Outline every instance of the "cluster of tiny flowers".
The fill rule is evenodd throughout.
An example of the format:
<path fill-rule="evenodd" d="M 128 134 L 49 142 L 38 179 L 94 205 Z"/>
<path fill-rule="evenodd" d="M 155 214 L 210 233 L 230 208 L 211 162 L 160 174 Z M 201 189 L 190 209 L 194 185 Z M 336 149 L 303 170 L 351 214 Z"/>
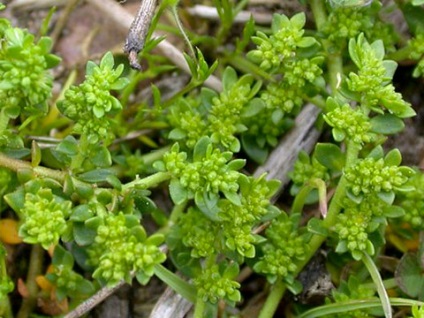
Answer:
<path fill-rule="evenodd" d="M 93 272 L 93 277 L 105 280 L 109 285 L 113 285 L 124 279 L 129 280 L 131 271 L 140 271 L 149 276 L 153 275 L 153 266 L 164 261 L 166 257 L 159 249 L 156 245 L 148 243 L 145 239 L 141 239 L 135 235 L 133 229 L 128 227 L 125 215 L 121 211 L 118 215 L 110 214 L 104 217 L 103 222 L 97 229 L 97 235 L 94 242 L 102 247 L 102 254 L 99 259 L 97 269 Z M 142 228 L 139 224 L 135 226 Z M 141 233 L 145 231 L 140 228 Z"/>
<path fill-rule="evenodd" d="M 267 70 L 274 70 L 280 68 L 281 63 L 286 59 L 289 59 L 295 56 L 295 52 L 303 36 L 304 32 L 303 27 L 305 22 L 305 18 L 304 14 L 297 14 L 290 19 L 283 15 L 274 16 L 272 29 L 274 34 L 269 37 L 261 32 L 257 32 L 257 37 L 252 38 L 253 42 L 259 47 L 255 50 L 251 51 L 248 55 L 250 59 L 259 64 L 260 68 Z"/>
<path fill-rule="evenodd" d="M 250 214 L 247 208 L 244 204 L 240 206 L 235 205 L 228 200 L 220 200 L 220 211 L 219 215 L 221 220 L 222 228 L 222 235 L 224 238 L 226 247 L 232 251 L 236 251 L 241 255 L 248 257 L 254 257 L 255 253 L 255 249 L 254 244 L 255 240 L 252 234 L 252 228 L 255 223 L 253 221 L 254 216 Z"/>
<path fill-rule="evenodd" d="M 179 219 L 178 225 L 182 238 L 183 244 L 191 249 L 191 256 L 198 258 L 216 254 L 218 245 L 217 244 L 216 237 L 213 233 L 217 234 L 219 230 L 219 225 L 206 217 L 200 211 L 192 207 Z"/>
<path fill-rule="evenodd" d="M 22 29 L 9 27 L 5 30 L 2 39 L 2 44 L 0 48 L 0 71 L 1 75 L 0 84 L 0 98 L 2 101 L 2 107 L 18 107 L 19 111 L 23 110 L 31 114 L 43 112 L 47 112 L 47 101 L 50 97 L 53 83 L 52 75 L 46 70 L 56 65 L 61 59 L 49 53 L 51 46 L 51 40 L 47 38 L 43 37 L 35 44 L 33 35 Z"/>
<path fill-rule="evenodd" d="M 185 142 L 185 146 L 190 149 L 194 147 L 196 143 L 202 136 L 207 135 L 207 126 L 206 119 L 199 113 L 200 102 L 196 99 L 187 96 L 179 99 L 171 106 L 167 118 L 169 120 L 170 126 L 175 128 L 170 132 L 169 138 L 176 140 Z"/>
<path fill-rule="evenodd" d="M 327 123 L 334 128 L 334 131 L 347 137 L 347 139 L 351 140 L 357 144 L 362 145 L 362 144 L 371 142 L 375 139 L 376 135 L 370 132 L 371 124 L 368 117 L 361 111 L 359 109 L 355 110 L 351 108 L 348 104 L 345 104 L 340 107 L 336 108 L 324 116 Z"/>
<path fill-rule="evenodd" d="M 382 192 L 390 192 L 406 183 L 408 178 L 398 166 L 391 166 L 385 165 L 384 159 L 365 158 L 360 160 L 354 165 L 345 170 L 345 175 L 346 179 L 349 183 L 349 187 L 352 193 L 356 196 L 363 194 L 366 195 Z"/>
<path fill-rule="evenodd" d="M 71 295 L 77 290 L 78 286 L 79 283 L 83 280 L 82 276 L 74 272 L 71 268 L 61 265 L 54 267 L 55 284 L 58 289 L 62 289 L 64 290 Z"/>
<path fill-rule="evenodd" d="M 346 210 L 351 209 L 356 209 L 368 215 L 372 218 L 376 217 L 380 217 L 384 215 L 385 211 L 390 205 L 386 202 L 380 199 L 377 194 L 370 194 L 365 197 L 359 204 L 347 198 L 343 202 L 343 206 Z"/>
<path fill-rule="evenodd" d="M 301 59 L 289 61 L 284 64 L 284 80 L 287 81 L 290 87 L 296 87 L 301 88 L 305 86 L 308 82 L 313 83 L 323 72 L 319 65 L 325 60 L 321 57 L 316 57 L 309 59 Z"/>
<path fill-rule="evenodd" d="M 119 89 L 123 88 L 127 82 L 125 79 L 119 78 L 123 71 L 123 64 L 113 70 L 114 61 L 111 53 L 107 53 L 102 59 L 99 66 L 90 61 L 87 65 L 86 77 L 84 82 L 78 86 L 73 86 L 65 92 L 65 99 L 59 102 L 58 107 L 64 115 L 77 122 L 74 129 L 76 133 L 87 136 L 89 143 L 96 143 L 100 140 L 110 140 L 109 119 L 105 118 L 105 114 L 121 109 L 123 107 L 117 99 L 111 95 L 110 90 Z"/>
<path fill-rule="evenodd" d="M 356 73 L 351 72 L 347 79 L 347 85 L 350 91 L 361 94 L 361 104 L 371 109 L 378 109 L 384 106 L 391 112 L 398 116 L 411 116 L 410 104 L 403 100 L 401 94 L 396 92 L 394 87 L 390 82 L 391 78 L 386 75 L 392 71 L 393 63 L 389 61 L 383 61 L 382 50 L 384 54 L 384 50 L 382 43 L 376 42 L 375 47 L 366 42 L 361 34 L 358 38 L 358 42 L 353 41 L 353 45 L 350 45 L 351 51 L 351 57 L 359 69 Z"/>
<path fill-rule="evenodd" d="M 221 144 L 227 149 L 231 149 L 231 145 L 234 144 L 236 137 L 233 136 L 238 130 L 240 123 L 240 114 L 243 108 L 249 101 L 248 95 L 249 95 L 251 88 L 249 84 L 240 85 L 236 83 L 227 91 L 222 92 L 219 96 L 212 99 L 212 106 L 208 118 L 208 126 L 211 134 L 211 138 L 214 143 Z"/>
<path fill-rule="evenodd" d="M 237 180 L 239 176 L 238 172 L 230 169 L 227 164 L 231 158 L 232 154 L 228 152 L 223 152 L 209 144 L 205 156 L 198 161 L 190 162 L 184 161 L 187 156 L 185 152 L 179 152 L 179 148 L 174 146 L 171 151 L 164 155 L 165 168 L 175 177 L 180 180 L 181 185 L 193 193 L 200 191 L 209 191 L 216 194 L 220 191 L 223 192 L 236 192 L 238 188 Z"/>
<path fill-rule="evenodd" d="M 417 34 L 415 38 L 411 39 L 408 44 L 411 50 L 410 57 L 415 60 L 419 60 L 419 61 L 414 70 L 413 75 L 415 77 L 423 76 L 424 72 L 424 57 L 423 59 L 424 51 L 424 32 L 423 34 L 422 32 Z"/>
<path fill-rule="evenodd" d="M 346 44 L 346 40 L 351 38 L 355 38 L 359 33 L 363 32 L 372 26 L 371 20 L 366 8 L 358 9 L 359 8 L 335 7 L 330 13 L 324 27 L 323 28 L 323 32 L 328 38 L 331 41 L 336 45 Z"/>
<path fill-rule="evenodd" d="M 295 86 L 291 87 L 287 81 L 280 81 L 277 83 L 271 83 L 267 85 L 265 89 L 261 93 L 261 98 L 265 103 L 268 109 L 274 110 L 279 109 L 283 111 L 283 113 L 291 113 L 293 109 L 302 105 L 303 99 L 300 97 L 302 93 L 302 88 Z M 255 116 L 254 120 L 257 120 Z"/>
<path fill-rule="evenodd" d="M 297 185 L 303 185 L 312 179 L 318 179 L 327 180 L 329 177 L 327 168 L 319 163 L 313 156 L 311 160 L 306 154 L 300 154 L 298 160 L 295 162 L 293 170 L 290 174 L 292 181 Z"/>
<path fill-rule="evenodd" d="M 402 219 L 409 224 L 414 228 L 420 229 L 420 230 L 424 229 L 424 174 L 418 173 L 409 179 L 407 184 L 413 186 L 413 190 L 405 192 L 400 194 L 399 198 L 399 202 L 400 206 L 404 208 L 405 214 Z"/>
<path fill-rule="evenodd" d="M 238 289 L 241 285 L 239 283 L 225 276 L 220 274 L 218 265 L 213 265 L 210 267 L 205 269 L 200 276 L 194 279 L 194 284 L 197 288 L 198 296 L 204 300 L 202 301 L 209 302 L 215 304 L 221 299 L 226 299 L 232 301 L 236 301 L 240 300 L 240 293 Z"/>
<path fill-rule="evenodd" d="M 23 209 L 21 211 L 24 221 L 19 230 L 19 234 L 25 242 L 33 244 L 39 243 L 46 249 L 53 245 L 57 244 L 61 236 L 67 228 L 66 220 L 70 214 L 72 205 L 70 201 L 64 201 L 53 195 L 51 189 L 45 189 L 41 188 L 35 194 L 31 193 L 27 193 L 25 196 L 25 201 Z"/>
<path fill-rule="evenodd" d="M 290 219 L 284 212 L 279 218 L 274 220 L 271 225 L 266 231 L 266 235 L 268 242 L 262 247 L 263 255 L 260 259 L 254 266 L 254 270 L 271 277 L 278 277 L 283 279 L 296 272 L 297 268 L 296 262 L 304 258 L 306 251 L 306 243 L 304 237 L 300 235 L 296 229 L 292 219 Z"/>
<path fill-rule="evenodd" d="M 335 227 L 335 231 L 338 233 L 340 241 L 346 241 L 346 248 L 351 252 L 362 252 L 367 251 L 372 243 L 368 239 L 368 227 L 371 219 L 369 213 L 365 212 L 355 209 L 346 209 L 344 213 L 338 215 L 338 220 Z"/>
<path fill-rule="evenodd" d="M 347 81 L 349 89 L 353 91 L 362 93 L 367 97 L 363 98 L 371 105 L 369 106 L 374 106 L 378 103 L 380 90 L 381 90 L 383 81 L 385 81 L 385 75 L 386 71 L 381 62 L 381 60 L 376 57 L 374 51 L 370 49 L 366 50 L 365 49 L 361 51 L 361 62 L 362 64 L 359 69 L 357 73 L 350 73 Z"/>

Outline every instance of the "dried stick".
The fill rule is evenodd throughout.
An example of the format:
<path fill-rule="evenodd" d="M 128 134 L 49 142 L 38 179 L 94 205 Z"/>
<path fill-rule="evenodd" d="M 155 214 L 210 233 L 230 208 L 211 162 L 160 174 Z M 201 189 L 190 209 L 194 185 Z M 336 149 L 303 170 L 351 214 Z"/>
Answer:
<path fill-rule="evenodd" d="M 136 69 L 141 70 L 141 66 L 138 61 L 137 57 L 139 52 L 143 49 L 148 31 L 149 30 L 156 6 L 156 0 L 142 0 L 138 11 L 135 18 L 132 23 L 124 46 L 124 50 L 129 56 L 129 60 L 131 67 Z"/>
<path fill-rule="evenodd" d="M 288 174 L 292 169 L 300 151 L 303 150 L 309 153 L 315 145 L 320 133 L 314 126 L 315 122 L 320 111 L 320 109 L 310 103 L 303 108 L 300 114 L 296 117 L 295 124 L 292 130 L 287 133 L 277 147 L 272 152 L 265 163 L 256 169 L 254 176 L 258 177 L 259 176 L 266 172 L 267 173 L 267 179 L 276 179 L 282 181 L 282 186 L 279 191 L 280 194 L 284 187 L 289 181 Z"/>
<path fill-rule="evenodd" d="M 64 318 L 78 318 L 82 316 L 88 312 L 107 298 L 124 285 L 127 283 L 123 280 L 113 287 L 105 287 L 99 290 L 98 292 L 82 303 L 77 307 L 66 315 L 65 314 Z"/>

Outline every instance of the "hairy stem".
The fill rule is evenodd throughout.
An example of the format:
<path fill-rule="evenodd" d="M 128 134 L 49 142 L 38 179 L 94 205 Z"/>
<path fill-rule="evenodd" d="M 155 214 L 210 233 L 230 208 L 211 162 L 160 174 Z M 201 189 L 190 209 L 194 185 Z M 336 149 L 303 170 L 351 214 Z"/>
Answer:
<path fill-rule="evenodd" d="M 154 174 L 149 176 L 142 179 L 137 179 L 124 185 L 123 184 L 122 190 L 125 191 L 135 187 L 141 187 L 146 189 L 157 185 L 164 181 L 168 180 L 171 178 L 171 174 L 168 172 L 158 172 Z"/>

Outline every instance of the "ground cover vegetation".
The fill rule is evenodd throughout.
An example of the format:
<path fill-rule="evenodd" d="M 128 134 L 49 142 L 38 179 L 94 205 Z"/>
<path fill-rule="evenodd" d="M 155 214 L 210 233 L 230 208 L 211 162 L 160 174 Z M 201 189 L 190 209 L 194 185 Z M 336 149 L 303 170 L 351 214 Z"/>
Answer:
<path fill-rule="evenodd" d="M 86 62 L 83 79 L 78 81 L 72 72 L 62 83 L 51 74 L 62 60 L 52 49 L 53 41 L 48 35 L 49 14 L 38 35 L 13 25 L 7 18 L 0 18 L 0 317 L 48 317 L 65 315 L 98 292 L 126 282 L 148 286 L 154 276 L 194 305 L 192 315 L 198 317 L 424 317 L 424 235 L 424 176 L 417 164 L 403 164 L 400 150 L 387 144 L 390 137 L 401 133 L 422 106 L 413 104 L 405 85 L 395 85 L 398 72 L 416 89 L 424 75 L 424 0 L 386 2 L 357 0 L 301 0 L 300 11 L 292 14 L 274 13 L 270 25 L 258 26 L 252 18 L 236 28 L 236 14 L 249 9 L 247 1 L 212 1 L 219 22 L 209 34 L 201 34 L 179 22 L 178 2 L 165 0 L 159 4 L 142 53 L 143 71 L 132 70 L 120 54 L 105 51 L 100 59 Z M 272 152 L 295 126 L 296 119 L 308 103 L 320 109 L 315 128 L 323 133 L 310 152 L 301 150 L 289 174 L 290 182 L 280 199 L 281 181 L 252 173 L 259 166 L 264 165 Z M 135 100 L 143 80 L 170 76 L 177 71 L 171 61 L 154 51 L 164 38 L 151 36 L 156 29 L 164 29 L 182 37 L 191 78 L 168 98 L 153 83 L 151 100 Z M 253 311 L 252 296 L 246 291 L 247 282 L 260 286 L 262 297 Z M 178 20 L 173 27 L 161 24 L 160 15 L 172 12 Z M 219 79 L 222 88 L 212 88 L 204 83 L 212 75 Z M 312 279 L 310 265 L 318 262 L 320 277 Z M 327 289 L 310 287 L 322 278 L 331 287 Z M 387 16 L 394 12 L 402 19 L 394 24 Z M 61 85 L 60 94 L 53 91 L 55 80 Z M 407 27 L 401 33 L 399 23 Z"/>

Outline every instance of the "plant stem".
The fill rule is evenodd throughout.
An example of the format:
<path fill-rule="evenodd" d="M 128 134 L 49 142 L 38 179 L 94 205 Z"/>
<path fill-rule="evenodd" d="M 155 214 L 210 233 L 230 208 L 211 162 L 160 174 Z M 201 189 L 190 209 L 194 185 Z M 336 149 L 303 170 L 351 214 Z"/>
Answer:
<path fill-rule="evenodd" d="M 205 307 L 206 309 L 206 304 L 201 297 L 197 297 L 196 303 L 195 306 L 195 310 L 193 316 L 193 318 L 202 318 L 204 317 Z"/>
<path fill-rule="evenodd" d="M 20 170 L 31 170 L 37 176 L 45 177 L 53 179 L 60 182 L 64 182 L 67 174 L 64 172 L 51 169 L 39 166 L 33 168 L 30 163 L 22 160 L 16 159 L 11 158 L 1 153 L 0 154 L 0 166 L 4 167 L 16 172 Z"/>
<path fill-rule="evenodd" d="M 276 310 L 285 291 L 286 287 L 282 280 L 278 280 L 271 288 L 271 290 L 264 305 L 261 310 L 259 317 L 260 318 L 272 318 Z"/>
<path fill-rule="evenodd" d="M 27 318 L 33 311 L 36 305 L 37 299 L 38 287 L 35 279 L 39 275 L 41 275 L 43 262 L 44 251 L 41 245 L 37 244 L 32 246 L 30 258 L 29 268 L 26 281 L 26 287 L 28 291 L 28 296 L 24 298 L 19 311 L 16 317 L 19 318 Z"/>
<path fill-rule="evenodd" d="M 136 187 L 149 188 L 157 185 L 162 182 L 170 179 L 172 175 L 168 172 L 158 172 L 154 174 L 149 176 L 142 179 L 137 179 L 122 186 L 122 191 L 126 191 L 132 188 Z"/>
<path fill-rule="evenodd" d="M 0 243 L 0 284 L 10 284 L 10 291 L 14 290 L 13 289 L 13 285 L 11 281 L 8 276 L 6 265 L 6 257 L 7 253 L 2 243 Z M 10 301 L 9 302 L 9 298 L 7 295 L 3 295 L 1 296 L 0 297 L 0 317 L 9 318 L 13 318 Z M 2 285 L 3 292 L 5 292 L 6 288 Z"/>
<path fill-rule="evenodd" d="M 331 89 L 332 93 L 334 94 L 338 88 L 341 77 L 343 73 L 343 64 L 341 56 L 339 52 L 330 53 L 330 43 L 324 39 L 323 43 L 323 47 L 327 55 L 328 79 Z M 325 5 L 325 1 L 321 0 L 311 0 L 310 4 L 315 20 L 316 27 L 318 31 L 321 31 L 327 21 L 327 17 Z"/>

